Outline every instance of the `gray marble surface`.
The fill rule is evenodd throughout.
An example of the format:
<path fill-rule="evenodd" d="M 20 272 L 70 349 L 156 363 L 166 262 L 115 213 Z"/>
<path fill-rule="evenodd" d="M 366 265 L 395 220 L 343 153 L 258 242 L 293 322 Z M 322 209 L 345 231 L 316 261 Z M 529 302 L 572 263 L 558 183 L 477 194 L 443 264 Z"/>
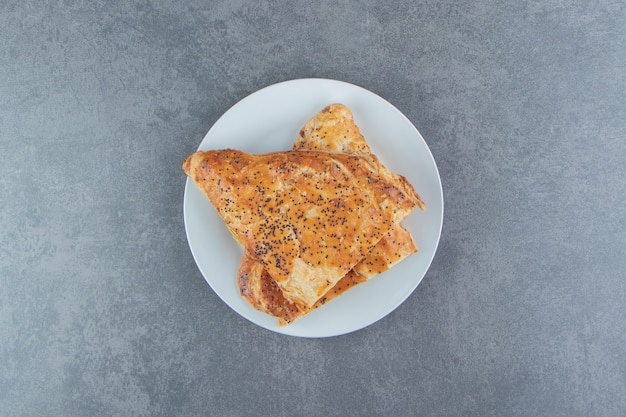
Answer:
<path fill-rule="evenodd" d="M 626 5 L 616 0 L 476 1 L 218 1 L 111 2 L 101 1 L 3 1 L 0 5 L 0 410 L 1 416 L 462 416 L 626 416 Z M 182 200 L 185 178 L 179 166 L 221 114 L 243 97 L 274 82 L 303 77 L 334 78 L 363 86 L 392 102 L 420 129 L 438 162 L 444 190 L 446 212 L 440 246 L 429 272 L 415 292 L 393 313 L 366 329 L 332 339 L 302 339 L 278 335 L 247 322 L 223 303 L 206 284 L 192 259 L 183 229 Z"/>

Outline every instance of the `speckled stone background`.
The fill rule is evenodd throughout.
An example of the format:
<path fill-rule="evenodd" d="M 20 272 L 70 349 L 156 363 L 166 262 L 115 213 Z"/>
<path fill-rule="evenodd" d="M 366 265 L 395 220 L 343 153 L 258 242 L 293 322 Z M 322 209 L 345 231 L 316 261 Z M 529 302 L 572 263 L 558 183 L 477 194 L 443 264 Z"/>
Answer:
<path fill-rule="evenodd" d="M 255 1 L 251 0 L 106 2 L 98 1 L 2 1 L 0 9 L 0 416 L 624 416 L 626 409 L 626 5 L 620 0 L 470 1 Z M 221 114 L 246 95 L 276 82 L 301 77 L 335 78 L 368 88 L 396 105 L 421 130 L 439 165 L 447 208 L 440 246 L 432 267 L 416 291 L 392 314 L 362 331 L 329 339 L 298 339 L 272 333 L 243 320 L 212 292 L 195 266 L 186 241 L 182 213 L 184 175 L 179 166 Z"/>

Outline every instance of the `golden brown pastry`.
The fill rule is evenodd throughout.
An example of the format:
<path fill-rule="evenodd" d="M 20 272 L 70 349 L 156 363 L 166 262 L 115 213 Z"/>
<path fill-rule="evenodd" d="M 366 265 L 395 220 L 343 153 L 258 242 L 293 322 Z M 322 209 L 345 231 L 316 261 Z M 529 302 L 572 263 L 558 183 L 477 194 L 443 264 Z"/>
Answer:
<path fill-rule="evenodd" d="M 323 296 L 310 308 L 286 299 L 281 290 L 261 264 L 248 254 L 244 254 L 238 273 L 238 285 L 241 295 L 256 309 L 277 317 L 279 325 L 285 325 L 290 323 L 317 308 L 358 284 L 366 281 L 372 277 L 387 270 L 410 254 L 417 253 L 417 249 L 410 234 L 401 224 L 396 224 L 388 234 L 383 237 L 365 257 L 365 258 L 343 277 Z"/>
<path fill-rule="evenodd" d="M 264 312 L 277 318 L 279 325 L 284 325 L 292 322 L 297 318 L 305 314 L 304 307 L 287 300 L 284 296 L 282 291 L 271 277 L 265 268 L 251 256 L 244 254 L 237 276 L 237 284 L 242 297 L 257 310 Z"/>
<path fill-rule="evenodd" d="M 350 288 L 390 268 L 404 258 L 417 251 L 410 233 L 398 223 L 376 245 L 365 257 L 311 308 L 286 300 L 280 289 L 260 263 L 256 262 L 249 254 L 245 252 L 238 272 L 238 285 L 242 296 L 256 309 L 277 317 L 280 325 L 285 325 L 329 301 Z M 326 150 L 335 153 L 357 154 L 370 157 L 370 149 L 354 122 L 351 111 L 347 107 L 340 104 L 332 104 L 319 112 L 304 126 L 293 146 L 293 150 Z"/>
<path fill-rule="evenodd" d="M 314 151 L 290 151 L 256 155 L 234 150 L 198 151 L 188 157 L 182 168 L 210 199 L 235 238 L 251 256 L 261 263 L 289 300 L 310 307 L 351 270 L 392 227 L 408 215 L 415 207 L 424 205 L 413 188 L 404 177 L 391 173 L 374 158 Z"/>
<path fill-rule="evenodd" d="M 303 150 L 324 151 L 334 153 L 339 153 L 363 156 L 368 158 L 372 157 L 371 151 L 366 141 L 354 121 L 353 116 L 349 108 L 340 104 L 331 104 L 320 111 L 308 121 L 300 131 L 299 136 L 293 146 L 293 150 Z"/>

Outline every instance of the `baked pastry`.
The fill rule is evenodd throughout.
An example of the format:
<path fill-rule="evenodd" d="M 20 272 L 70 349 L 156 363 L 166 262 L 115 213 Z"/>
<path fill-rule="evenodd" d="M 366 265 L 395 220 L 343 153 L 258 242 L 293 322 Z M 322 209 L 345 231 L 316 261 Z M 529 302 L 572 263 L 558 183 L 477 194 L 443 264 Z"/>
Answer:
<path fill-rule="evenodd" d="M 371 151 L 366 141 L 355 122 L 352 113 L 349 108 L 341 104 L 331 104 L 320 111 L 307 122 L 300 131 L 298 136 L 293 145 L 292 149 L 302 151 L 307 150 L 356 155 L 368 158 L 372 157 Z"/>
<path fill-rule="evenodd" d="M 399 224 L 394 226 L 390 232 L 382 238 L 366 256 L 334 286 L 311 307 L 308 307 L 285 298 L 281 289 L 274 281 L 264 267 L 251 256 L 245 253 L 238 271 L 237 282 L 242 297 L 256 309 L 271 315 L 277 318 L 279 325 L 285 325 L 290 323 L 319 307 L 358 284 L 363 283 L 374 276 L 387 270 L 409 255 L 418 251 L 409 232 Z"/>
<path fill-rule="evenodd" d="M 194 153 L 185 161 L 184 169 L 209 198 L 237 241 L 265 267 L 288 299 L 310 307 L 352 269 L 375 244 L 418 205 L 419 197 L 405 178 L 391 173 L 381 165 L 357 156 L 310 151 L 292 151 L 255 155 L 235 150 L 213 150 Z"/>
<path fill-rule="evenodd" d="M 237 280 L 241 295 L 256 309 L 267 313 L 278 318 L 279 324 L 284 325 L 289 323 L 331 300 L 348 289 L 369 279 L 374 276 L 387 270 L 407 256 L 417 251 L 410 233 L 398 223 L 376 245 L 369 253 L 330 290 L 310 308 L 293 302 L 284 297 L 281 290 L 261 264 L 253 259 L 248 253 L 244 254 L 238 273 Z M 356 154 L 369 157 L 371 153 L 370 149 L 355 123 L 351 112 L 347 107 L 340 104 L 333 104 L 325 108 L 308 121 L 301 131 L 293 146 L 293 150 L 324 150 L 334 153 Z"/>
<path fill-rule="evenodd" d="M 333 295 L 330 290 L 349 273 L 357 276 L 351 281 L 346 279 L 347 287 L 353 281 L 357 283 L 367 277 L 362 271 L 375 273 L 376 265 L 364 264 L 361 272 L 351 271 L 396 225 L 416 207 L 423 208 L 423 203 L 413 188 L 404 177 L 391 173 L 373 156 L 357 129 L 341 142 L 319 133 L 326 126 L 328 134 L 340 128 L 348 118 L 354 124 L 348 109 L 347 117 L 343 107 L 338 108 L 341 117 L 335 121 L 332 106 L 324 110 L 305 127 L 295 145 L 299 150 L 256 155 L 234 150 L 199 151 L 189 156 L 183 164 L 183 169 L 209 198 L 235 238 L 245 249 L 247 255 L 241 264 L 250 270 L 259 271 L 269 285 L 274 285 L 284 299 L 301 311 L 313 308 Z M 352 153 L 331 153 L 329 149 L 347 151 Z M 259 290 L 249 292 L 258 298 Z M 283 309 L 289 309 L 288 303 L 283 303 Z"/>

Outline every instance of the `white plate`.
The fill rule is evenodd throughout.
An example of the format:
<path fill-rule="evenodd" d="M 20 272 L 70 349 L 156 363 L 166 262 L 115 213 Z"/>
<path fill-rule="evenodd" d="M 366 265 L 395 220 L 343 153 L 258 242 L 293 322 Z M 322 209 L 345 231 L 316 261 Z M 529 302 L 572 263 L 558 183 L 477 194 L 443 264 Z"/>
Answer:
<path fill-rule="evenodd" d="M 243 99 L 227 111 L 208 132 L 199 146 L 199 150 L 231 148 L 253 153 L 260 153 L 289 150 L 303 125 L 322 108 L 333 103 L 340 103 L 348 106 L 352 111 L 356 122 L 372 150 L 389 169 L 408 178 L 427 206 L 426 212 L 416 210 L 402 223 L 411 233 L 419 250 L 386 272 L 365 283 L 361 284 L 288 326 L 279 327 L 275 318 L 253 309 L 239 294 L 236 282 L 236 276 L 243 251 L 233 238 L 209 201 L 191 180 L 187 179 L 184 197 L 184 218 L 187 236 L 193 256 L 204 278 L 219 297 L 236 312 L 257 325 L 282 334 L 305 337 L 325 337 L 345 334 L 365 327 L 384 317 L 400 305 L 415 289 L 429 268 L 439 241 L 443 218 L 443 196 L 439 174 L 431 152 L 418 131 L 404 115 L 388 102 L 370 91 L 345 82 L 323 79 L 300 79 L 280 83 L 264 88 Z"/>

